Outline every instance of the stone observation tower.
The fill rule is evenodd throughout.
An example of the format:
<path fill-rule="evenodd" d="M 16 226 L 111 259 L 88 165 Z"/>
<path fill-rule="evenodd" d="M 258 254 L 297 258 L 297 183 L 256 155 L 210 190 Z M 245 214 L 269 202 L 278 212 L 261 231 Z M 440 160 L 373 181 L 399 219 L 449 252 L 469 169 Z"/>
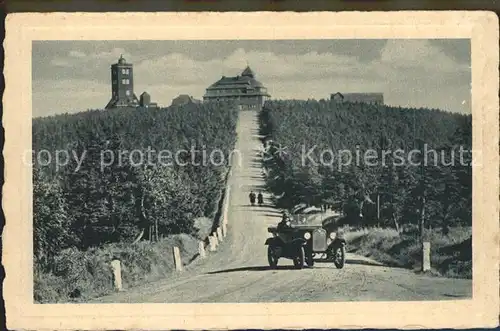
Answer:
<path fill-rule="evenodd" d="M 231 100 L 236 102 L 242 110 L 260 110 L 265 101 L 270 97 L 265 86 L 255 78 L 254 72 L 247 66 L 240 75 L 233 77 L 226 77 L 224 76 L 219 80 L 207 88 L 202 100 L 207 101 L 216 101 Z"/>
<path fill-rule="evenodd" d="M 117 63 L 111 65 L 111 71 L 112 93 L 111 99 L 105 107 L 107 109 L 123 107 L 136 107 L 139 105 L 139 101 L 134 93 L 133 84 L 133 65 L 127 62 L 121 55 Z"/>

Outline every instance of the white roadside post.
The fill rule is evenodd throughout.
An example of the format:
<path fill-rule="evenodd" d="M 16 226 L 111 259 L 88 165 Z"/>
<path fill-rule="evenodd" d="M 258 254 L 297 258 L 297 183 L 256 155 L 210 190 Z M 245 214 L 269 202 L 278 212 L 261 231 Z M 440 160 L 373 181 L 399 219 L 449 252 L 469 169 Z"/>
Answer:
<path fill-rule="evenodd" d="M 229 202 L 230 186 L 228 185 L 226 189 L 225 201 L 224 202 L 223 219 L 222 223 L 225 224 L 229 223 L 228 222 L 228 214 Z"/>
<path fill-rule="evenodd" d="M 218 236 L 217 238 L 217 234 L 218 233 L 214 232 L 212 234 L 213 239 L 214 237 L 215 246 L 217 247 L 219 245 Z"/>
<path fill-rule="evenodd" d="M 180 251 L 178 247 L 173 247 L 173 252 L 175 268 L 176 271 L 182 271 L 183 267 L 182 266 L 181 256 L 180 255 Z"/>
<path fill-rule="evenodd" d="M 222 232 L 221 227 L 218 227 L 217 230 L 217 237 L 219 242 L 222 242 L 223 240 Z"/>
<path fill-rule="evenodd" d="M 212 252 L 216 251 L 216 245 L 215 240 L 213 236 L 209 236 L 208 239 L 209 237 L 209 250 Z"/>
<path fill-rule="evenodd" d="M 204 245 L 203 241 L 199 241 L 199 257 L 201 258 L 205 258 L 206 256 L 205 248 Z"/>
<path fill-rule="evenodd" d="M 114 289 L 117 291 L 122 291 L 122 287 L 121 268 L 121 264 L 120 260 L 116 259 L 115 259 L 111 261 L 111 266 L 113 274 L 113 279 Z"/>
<path fill-rule="evenodd" d="M 223 237 L 226 237 L 227 235 L 227 223 L 224 222 L 222 225 L 222 233 Z"/>
<path fill-rule="evenodd" d="M 431 247 L 430 242 L 423 242 L 422 249 L 423 258 L 422 259 L 422 271 L 430 271 L 431 269 L 430 253 L 430 249 Z"/>

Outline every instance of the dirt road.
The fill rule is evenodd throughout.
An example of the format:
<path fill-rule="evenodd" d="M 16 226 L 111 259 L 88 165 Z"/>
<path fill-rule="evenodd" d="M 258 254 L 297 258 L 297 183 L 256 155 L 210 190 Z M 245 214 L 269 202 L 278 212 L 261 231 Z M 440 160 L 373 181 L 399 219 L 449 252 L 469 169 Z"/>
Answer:
<path fill-rule="evenodd" d="M 155 302 L 159 303 L 248 302 L 366 301 L 419 300 L 442 300 L 471 297 L 473 283 L 469 280 L 440 278 L 418 275 L 408 270 L 382 266 L 375 262 L 363 257 L 348 254 L 345 267 L 339 270 L 329 263 L 316 263 L 314 267 L 301 270 L 292 269 L 292 262 L 288 260 L 280 260 L 278 270 L 268 270 L 265 240 L 268 236 L 267 226 L 279 222 L 279 212 L 271 207 L 249 207 L 248 195 L 251 189 L 258 190 L 263 183 L 260 165 L 257 154 L 259 147 L 257 118 L 256 113 L 243 111 L 240 115 L 238 127 L 238 139 L 236 148 L 241 154 L 240 162 L 234 163 L 230 183 L 228 235 L 218 248 L 217 253 L 210 253 L 206 259 L 193 261 L 183 272 L 173 274 L 171 278 L 129 289 L 123 292 L 100 298 L 93 302 L 121 302 L 136 303 Z"/>

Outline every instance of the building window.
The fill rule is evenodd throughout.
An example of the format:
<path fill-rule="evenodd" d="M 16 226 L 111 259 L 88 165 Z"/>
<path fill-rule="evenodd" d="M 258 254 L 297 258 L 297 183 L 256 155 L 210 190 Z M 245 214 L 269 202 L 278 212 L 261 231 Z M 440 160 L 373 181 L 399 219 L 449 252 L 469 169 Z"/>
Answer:
<path fill-rule="evenodd" d="M 126 68 L 122 69 L 122 74 L 124 74 L 128 75 L 129 73 L 129 69 L 124 69 Z"/>
<path fill-rule="evenodd" d="M 129 79 L 122 79 L 122 84 L 127 85 L 129 84 Z"/>
<path fill-rule="evenodd" d="M 126 90 L 126 95 L 129 96 L 130 96 L 130 90 Z"/>

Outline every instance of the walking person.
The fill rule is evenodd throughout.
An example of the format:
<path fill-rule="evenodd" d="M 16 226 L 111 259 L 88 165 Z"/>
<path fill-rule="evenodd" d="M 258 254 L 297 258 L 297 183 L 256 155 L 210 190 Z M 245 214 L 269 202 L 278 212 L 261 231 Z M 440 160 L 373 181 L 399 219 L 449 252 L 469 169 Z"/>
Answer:
<path fill-rule="evenodd" d="M 249 199 L 252 206 L 256 205 L 255 204 L 256 195 L 255 194 L 252 190 L 249 195 Z"/>
<path fill-rule="evenodd" d="M 262 206 L 263 204 L 263 197 L 262 192 L 259 191 L 257 198 L 259 206 Z"/>

